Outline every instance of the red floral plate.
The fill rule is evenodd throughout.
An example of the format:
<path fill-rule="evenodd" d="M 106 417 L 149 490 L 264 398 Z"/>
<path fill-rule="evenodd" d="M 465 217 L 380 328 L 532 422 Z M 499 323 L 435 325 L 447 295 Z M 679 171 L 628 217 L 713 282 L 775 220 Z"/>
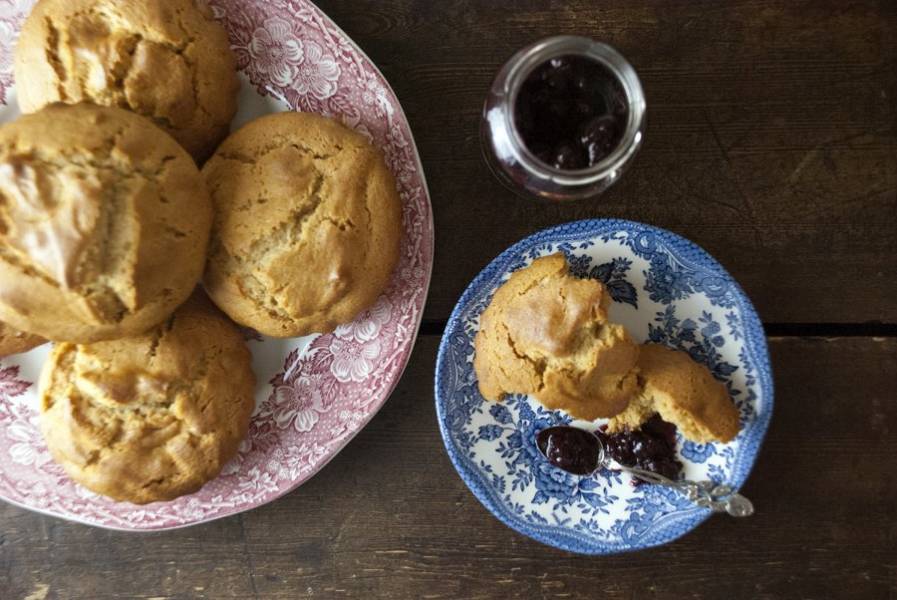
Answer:
<path fill-rule="evenodd" d="M 326 465 L 379 410 L 399 380 L 410 355 L 422 315 L 432 267 L 434 234 L 428 191 L 411 132 L 399 102 L 375 64 L 322 12 L 307 0 L 211 0 L 213 11 L 229 32 L 243 82 L 235 127 L 263 113 L 292 109 L 334 115 L 382 148 L 396 177 L 403 204 L 404 232 L 400 262 L 387 291 L 370 311 L 332 333 L 282 341 L 249 335 L 258 382 L 257 407 L 249 432 L 236 459 L 224 468 L 223 474 L 196 493 L 170 502 L 140 506 L 109 501 L 73 483 L 51 459 L 38 427 L 36 382 L 49 347 L 0 361 L 0 497 L 19 506 L 87 524 L 122 530 L 161 530 L 192 525 L 248 510 L 277 498 L 299 486 Z M 32 0 L 0 0 L 0 123 L 17 117 L 11 60 L 16 36 L 32 4 Z"/>

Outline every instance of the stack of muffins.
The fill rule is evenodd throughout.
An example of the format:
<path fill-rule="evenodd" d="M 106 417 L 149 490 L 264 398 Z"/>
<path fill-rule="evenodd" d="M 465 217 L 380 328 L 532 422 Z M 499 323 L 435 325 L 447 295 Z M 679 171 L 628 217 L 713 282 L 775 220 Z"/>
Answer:
<path fill-rule="evenodd" d="M 18 101 L 24 115 L 0 129 L 0 356 L 25 351 L 48 340 L 56 342 L 41 378 L 41 427 L 53 456 L 76 482 L 117 500 L 139 503 L 167 500 L 198 490 L 232 458 L 247 430 L 254 403 L 255 382 L 250 354 L 236 323 L 279 338 L 326 332 L 353 319 L 383 292 L 399 256 L 401 206 L 394 181 L 380 153 L 360 135 L 329 119 L 311 114 L 281 113 L 257 119 L 227 138 L 237 106 L 238 81 L 227 35 L 206 6 L 193 0 L 39 0 L 22 29 L 15 60 Z"/>

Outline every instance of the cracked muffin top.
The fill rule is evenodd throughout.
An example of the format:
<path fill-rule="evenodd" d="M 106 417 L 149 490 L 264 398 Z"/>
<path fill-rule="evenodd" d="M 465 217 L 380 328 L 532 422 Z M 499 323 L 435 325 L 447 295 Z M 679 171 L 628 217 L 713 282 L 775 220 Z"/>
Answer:
<path fill-rule="evenodd" d="M 402 224 L 401 204 L 393 177 L 380 152 L 361 135 L 331 119 L 308 113 L 287 112 L 268 115 L 254 120 L 227 138 L 202 170 L 216 210 L 204 285 L 214 302 L 235 321 L 272 337 L 289 337 L 328 332 L 352 319 L 375 302 L 386 286 L 398 259 Z"/>
<path fill-rule="evenodd" d="M 499 288 L 480 318 L 480 327 L 475 338 L 474 366 L 481 394 L 488 400 L 499 400 L 508 393 L 531 394 L 549 409 L 563 409 L 575 418 L 591 420 L 615 415 L 623 411 L 638 389 L 636 364 L 639 349 L 624 327 L 607 321 L 609 295 L 602 282 L 592 279 L 581 279 L 569 274 L 569 267 L 563 254 L 558 253 L 534 260 L 531 265 L 517 271 Z"/>
<path fill-rule="evenodd" d="M 168 135 L 146 119 L 125 110 L 84 104 L 72 105 L 55 104 L 0 127 L 0 282 L 0 319 L 15 328 L 53 340 L 83 343 L 141 333 L 163 321 L 191 294 L 202 273 L 211 221 L 211 204 L 202 179 L 191 157 Z"/>
<path fill-rule="evenodd" d="M 53 456 L 74 480 L 93 491 L 120 500 L 139 504 L 170 499 L 195 491 L 219 473 L 224 464 L 234 456 L 245 435 L 254 406 L 255 378 L 251 369 L 251 357 L 240 331 L 200 293 L 180 307 L 166 322 L 140 336 L 85 345 L 63 343 L 55 346 L 41 376 L 41 428 Z"/>
<path fill-rule="evenodd" d="M 174 137 L 201 163 L 226 135 L 236 110 L 239 85 L 235 70 L 235 61 L 226 33 L 204 2 L 195 0 L 40 0 L 35 6 L 23 26 L 15 53 L 15 72 L 19 106 L 24 113 L 33 112 L 52 102 L 78 103 L 82 101 L 128 109 L 150 118 Z"/>

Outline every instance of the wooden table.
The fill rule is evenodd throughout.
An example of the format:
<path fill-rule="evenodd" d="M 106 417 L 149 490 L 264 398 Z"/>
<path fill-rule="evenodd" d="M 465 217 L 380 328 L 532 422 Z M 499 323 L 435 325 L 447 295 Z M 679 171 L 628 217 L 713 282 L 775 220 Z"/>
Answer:
<path fill-rule="evenodd" d="M 897 3 L 771 0 L 674 3 L 639 0 L 520 0 L 514 3 L 489 0 L 333 0 L 319 3 L 380 65 L 408 112 L 429 180 L 437 225 L 436 264 L 423 332 L 402 383 L 381 413 L 321 474 L 295 492 L 256 511 L 189 529 L 159 534 L 124 534 L 83 527 L 0 504 L 0 599 L 209 598 L 648 598 L 897 598 L 897 104 Z M 666 227 L 700 243 L 719 259 L 743 285 L 768 325 L 776 382 L 776 408 L 767 441 L 745 489 L 759 509 L 750 521 L 715 518 L 668 546 L 629 555 L 587 559 L 545 547 L 504 528 L 475 500 L 452 469 L 438 435 L 432 396 L 433 365 L 442 325 L 464 286 L 498 251 L 539 228 L 585 217 L 623 217 Z M 495 70 L 516 48 L 536 38 L 555 33 L 582 33 L 610 42 L 629 58 L 642 78 L 649 104 L 647 142 L 626 178 L 596 202 L 546 207 L 514 198 L 489 175 L 478 151 L 477 130 L 481 102 Z"/>

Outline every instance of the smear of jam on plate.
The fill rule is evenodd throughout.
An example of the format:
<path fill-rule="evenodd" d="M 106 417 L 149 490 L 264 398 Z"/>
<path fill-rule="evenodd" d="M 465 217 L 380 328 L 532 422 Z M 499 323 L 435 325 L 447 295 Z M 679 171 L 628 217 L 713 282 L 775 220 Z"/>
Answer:
<path fill-rule="evenodd" d="M 539 160 L 560 169 L 575 170 L 593 166 L 609 155 L 621 141 L 628 119 L 628 103 L 621 83 L 613 73 L 600 63 L 581 56 L 570 55 L 554 58 L 536 67 L 526 79 L 518 93 L 514 109 L 515 123 L 525 145 Z"/>
<path fill-rule="evenodd" d="M 624 431 L 614 434 L 608 434 L 603 431 L 597 431 L 596 435 L 600 438 L 609 456 L 624 466 L 634 467 L 657 473 L 673 480 L 678 479 L 683 466 L 676 456 L 676 427 L 671 423 L 662 420 L 659 415 L 654 415 L 638 429 L 634 431 Z"/>

